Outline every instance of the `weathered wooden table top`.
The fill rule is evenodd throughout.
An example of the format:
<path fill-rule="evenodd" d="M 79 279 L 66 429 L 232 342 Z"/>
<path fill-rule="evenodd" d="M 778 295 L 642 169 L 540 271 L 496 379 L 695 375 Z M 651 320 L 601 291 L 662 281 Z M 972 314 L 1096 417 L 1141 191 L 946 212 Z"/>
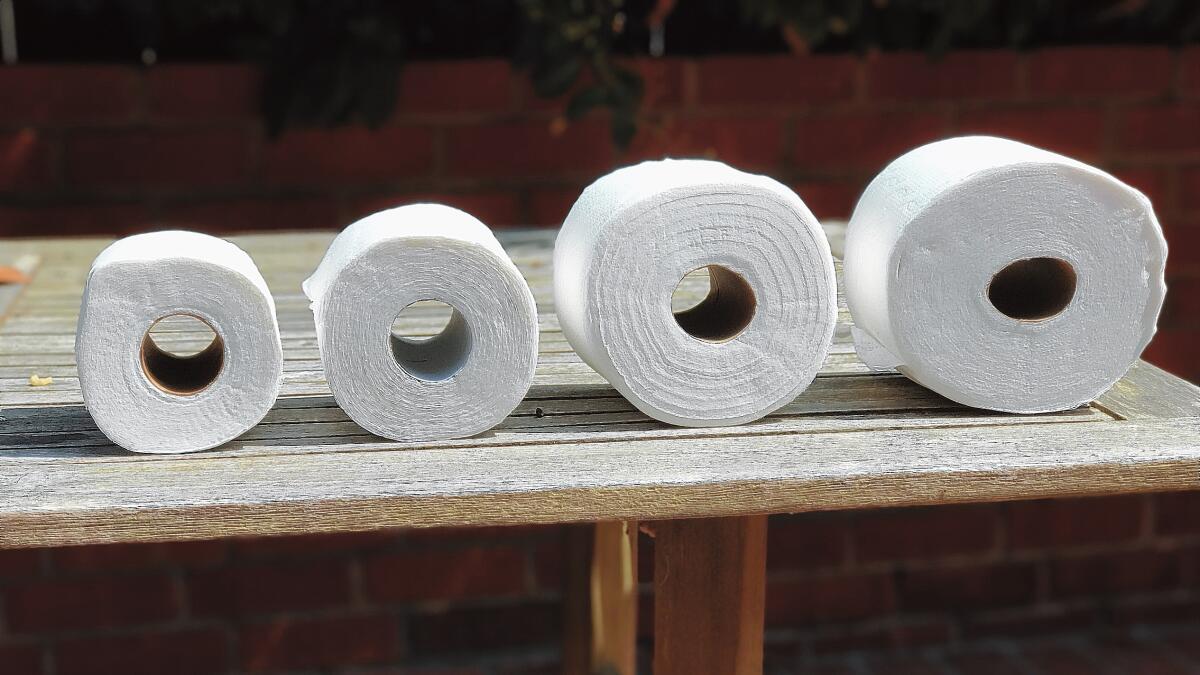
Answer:
<path fill-rule="evenodd" d="M 871 374 L 853 355 L 844 305 L 833 351 L 815 383 L 795 401 L 759 422 L 731 428 L 689 429 L 659 424 L 634 409 L 571 351 L 560 331 L 551 300 L 550 262 L 554 231 L 503 232 L 501 240 L 526 275 L 540 304 L 541 348 L 535 384 L 520 407 L 496 429 L 471 439 L 404 445 L 366 434 L 337 408 L 324 382 L 308 303 L 299 289 L 332 238 L 332 233 L 251 235 L 233 238 L 255 258 L 275 296 L 284 347 L 285 379 L 280 400 L 262 423 L 222 449 L 187 455 L 135 455 L 114 446 L 96 429 L 82 404 L 72 353 L 80 293 L 91 261 L 107 240 L 0 240 L 0 263 L 33 271 L 29 286 L 0 286 L 0 514 L 0 547 L 182 539 L 383 528 L 613 520 L 644 520 L 1200 488 L 1200 389 L 1141 362 L 1113 390 L 1088 407 L 1062 413 L 1020 416 L 966 409 L 893 374 Z M 33 374 L 54 378 L 49 386 L 30 386 Z M 181 345 L 200 336 L 178 332 L 171 339 Z"/>

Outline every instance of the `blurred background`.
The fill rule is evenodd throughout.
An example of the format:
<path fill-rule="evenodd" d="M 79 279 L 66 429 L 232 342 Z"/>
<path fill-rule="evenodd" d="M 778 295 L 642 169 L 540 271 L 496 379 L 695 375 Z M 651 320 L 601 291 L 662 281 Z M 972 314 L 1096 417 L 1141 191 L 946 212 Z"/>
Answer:
<path fill-rule="evenodd" d="M 991 133 L 1021 140 L 1103 167 L 1151 196 L 1171 247 L 1167 306 L 1146 358 L 1180 375 L 1200 382 L 1200 46 L 1200 3 L 1180 0 L 627 0 L 492 0 L 429 2 L 278 0 L 0 0 L 0 236 L 118 235 L 174 225 L 213 233 L 259 230 L 337 229 L 372 211 L 422 199 L 463 207 L 494 227 L 558 225 L 583 186 L 615 166 L 662 156 L 707 156 L 787 182 L 822 219 L 846 219 L 866 182 L 890 160 L 918 144 L 960 133 Z M 529 527 L 0 552 L 0 674 L 319 672 L 424 675 L 524 675 L 577 671 L 560 644 L 573 579 L 564 572 L 580 527 Z M 772 517 L 766 670 L 773 673 L 1183 673 L 1200 671 L 1200 493 Z M 649 646 L 651 589 L 645 587 L 642 637 Z M 642 537 L 643 564 L 652 563 L 653 541 Z"/>

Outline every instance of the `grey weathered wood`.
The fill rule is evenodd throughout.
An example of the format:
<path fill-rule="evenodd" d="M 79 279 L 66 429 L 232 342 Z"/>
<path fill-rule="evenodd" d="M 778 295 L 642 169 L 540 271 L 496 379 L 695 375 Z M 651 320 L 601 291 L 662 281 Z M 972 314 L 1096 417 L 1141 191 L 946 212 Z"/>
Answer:
<path fill-rule="evenodd" d="M 331 233 L 238 236 L 259 265 L 276 297 L 285 350 L 284 394 L 265 420 L 242 438 L 214 451 L 182 456 L 134 455 L 113 446 L 97 430 L 81 404 L 73 354 L 73 335 L 81 289 L 92 257 L 108 243 L 101 239 L 2 242 L 6 256 L 36 256 L 40 261 L 34 279 L 0 319 L 0 547 L 203 538 L 218 536 L 510 523 L 654 519 L 1182 489 L 1200 484 L 1200 390 L 1149 365 L 1137 364 L 1122 382 L 1090 407 L 1048 415 L 1016 416 L 965 409 L 894 374 L 869 373 L 853 353 L 844 305 L 833 350 L 814 386 L 788 405 L 761 421 L 735 428 L 689 429 L 664 426 L 636 411 L 571 351 L 560 331 L 550 295 L 551 231 L 505 232 L 500 237 L 532 284 L 541 312 L 541 347 L 535 385 L 524 402 L 496 429 L 471 439 L 404 445 L 365 434 L 336 406 L 323 379 L 308 303 L 298 290 L 331 239 Z M 203 335 L 170 324 L 160 337 L 171 346 L 203 346 Z M 439 316 L 421 310 L 415 326 L 433 331 Z M 29 387 L 31 374 L 54 377 L 50 387 Z"/>

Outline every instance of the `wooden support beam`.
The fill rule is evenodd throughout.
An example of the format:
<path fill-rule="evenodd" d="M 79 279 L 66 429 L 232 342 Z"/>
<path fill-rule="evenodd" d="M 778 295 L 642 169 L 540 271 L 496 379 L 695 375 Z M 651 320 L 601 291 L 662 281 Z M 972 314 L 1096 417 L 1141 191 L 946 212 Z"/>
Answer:
<path fill-rule="evenodd" d="M 762 671 L 765 586 L 766 515 L 663 521 L 657 524 L 655 543 L 655 622 L 654 675 L 760 675 Z"/>
<path fill-rule="evenodd" d="M 598 522 L 595 527 L 591 571 L 592 675 L 636 675 L 637 602 L 638 598 L 637 557 L 637 523 L 633 521 Z"/>

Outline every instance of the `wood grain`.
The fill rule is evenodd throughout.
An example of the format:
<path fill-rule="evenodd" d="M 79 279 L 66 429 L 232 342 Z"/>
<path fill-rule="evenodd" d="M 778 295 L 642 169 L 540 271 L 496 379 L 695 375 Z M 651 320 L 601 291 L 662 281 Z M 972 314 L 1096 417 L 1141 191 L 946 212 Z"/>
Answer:
<path fill-rule="evenodd" d="M 1020 416 L 965 409 L 893 373 L 870 373 L 854 355 L 844 305 L 831 355 L 813 386 L 774 415 L 737 428 L 687 429 L 661 425 L 634 409 L 571 350 L 559 328 L 551 297 L 550 260 L 554 231 L 503 232 L 500 238 L 532 285 L 540 309 L 541 345 L 535 385 L 521 405 L 498 428 L 474 438 L 426 444 L 398 444 L 366 434 L 336 406 L 323 379 L 308 302 L 298 290 L 331 239 L 332 233 L 249 235 L 235 240 L 255 258 L 276 298 L 285 356 L 283 395 L 263 422 L 236 441 L 212 451 L 182 456 L 134 455 L 115 447 L 97 430 L 82 405 L 73 355 L 73 336 L 82 286 L 93 257 L 108 243 L 104 239 L 2 241 L 7 260 L 38 260 L 37 268 L 0 323 L 0 547 L 208 538 L 222 536 L 514 523 L 637 520 L 1182 489 L 1200 482 L 1200 390 L 1147 364 L 1137 364 L 1123 381 L 1091 406 L 1056 414 Z M 170 325 L 163 344 L 193 346 L 203 337 Z M 50 386 L 29 387 L 31 374 L 54 377 Z"/>
<path fill-rule="evenodd" d="M 606 675 L 636 675 L 637 602 L 638 598 L 637 555 L 638 523 L 627 521 L 608 521 L 595 524 L 591 564 L 591 673 Z"/>
<path fill-rule="evenodd" d="M 654 674 L 659 675 L 760 675 L 762 671 L 767 523 L 765 515 L 667 521 L 656 524 L 655 555 L 655 615 Z"/>

